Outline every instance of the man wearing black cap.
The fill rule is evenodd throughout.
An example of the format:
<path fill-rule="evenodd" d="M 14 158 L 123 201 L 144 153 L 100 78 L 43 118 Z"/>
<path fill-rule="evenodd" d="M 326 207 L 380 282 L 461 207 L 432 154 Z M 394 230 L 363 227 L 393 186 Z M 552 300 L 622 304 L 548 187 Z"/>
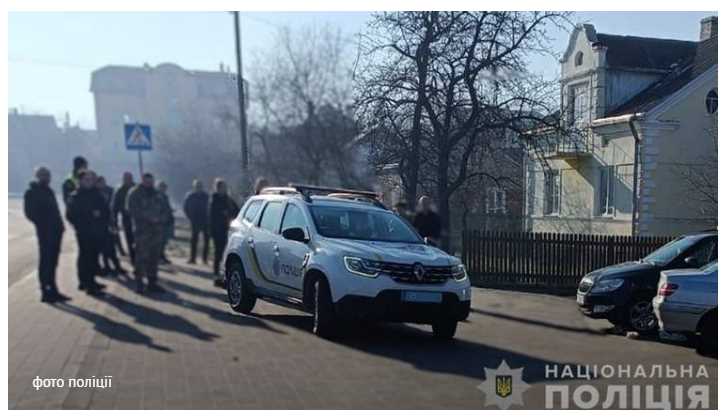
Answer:
<path fill-rule="evenodd" d="M 73 171 L 64 182 L 62 185 L 62 191 L 64 203 L 68 204 L 68 201 L 71 194 L 79 188 L 79 179 L 78 175 L 80 171 L 88 169 L 88 163 L 86 159 L 81 156 L 76 156 L 73 161 Z"/>

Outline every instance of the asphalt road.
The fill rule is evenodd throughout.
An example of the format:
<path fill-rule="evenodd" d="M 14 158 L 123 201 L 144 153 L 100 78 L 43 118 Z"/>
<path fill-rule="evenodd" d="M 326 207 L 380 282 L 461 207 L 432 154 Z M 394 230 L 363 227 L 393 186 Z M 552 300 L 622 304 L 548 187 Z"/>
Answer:
<path fill-rule="evenodd" d="M 428 327 L 412 325 L 351 326 L 343 338 L 332 341 L 322 340 L 310 333 L 311 317 L 299 312 L 259 301 L 252 316 L 237 315 L 228 308 L 223 291 L 212 286 L 209 265 L 188 266 L 180 253 L 159 275 L 167 292 L 160 295 L 137 295 L 128 278 L 106 280 L 108 295 L 102 299 L 91 298 L 76 291 L 74 236 L 68 229 L 58 274 L 60 288 L 74 299 L 65 305 L 46 305 L 38 302 L 37 278 L 33 275 L 36 249 L 31 226 L 23 220 L 18 202 L 11 201 L 9 219 L 9 408 L 18 408 L 395 408 L 481 409 L 498 407 L 486 404 L 486 395 L 479 387 L 485 380 L 485 369 L 496 369 L 504 361 L 512 368 L 524 368 L 513 373 L 513 392 L 524 391 L 524 408 L 545 408 L 546 385 L 593 385 L 604 402 L 607 385 L 672 386 L 709 385 L 709 405 L 717 408 L 717 360 L 697 355 L 692 348 L 644 338 L 630 338 L 610 333 L 608 323 L 583 319 L 572 298 L 479 289 L 473 291 L 473 311 L 468 321 L 460 324 L 456 338 L 450 342 L 433 341 Z M 633 374 L 640 364 L 649 373 L 653 365 L 690 366 L 694 375 L 703 364 L 709 378 L 601 378 L 591 381 L 576 378 L 546 379 L 546 369 L 596 365 L 629 366 Z M 69 378 L 102 378 L 109 375 L 112 387 L 69 387 Z M 63 387 L 32 387 L 36 378 L 66 378 Z M 518 388 L 520 375 L 529 388 Z"/>
<path fill-rule="evenodd" d="M 10 197 L 8 201 L 8 282 L 10 286 L 21 280 L 35 276 L 38 254 L 34 227 L 24 216 L 22 199 L 17 197 Z M 66 230 L 64 235 L 62 253 L 67 256 L 75 253 L 75 242 L 72 228 L 66 223 Z M 63 211 L 63 205 L 59 196 L 59 205 Z"/>

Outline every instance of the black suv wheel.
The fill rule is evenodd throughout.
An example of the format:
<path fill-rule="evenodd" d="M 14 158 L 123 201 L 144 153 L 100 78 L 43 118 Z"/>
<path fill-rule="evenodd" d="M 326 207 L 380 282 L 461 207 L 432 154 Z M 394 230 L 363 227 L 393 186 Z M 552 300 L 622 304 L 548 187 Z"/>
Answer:
<path fill-rule="evenodd" d="M 338 325 L 335 314 L 335 311 L 329 286 L 326 280 L 320 279 L 315 282 L 314 289 L 314 309 L 313 313 L 314 317 L 313 332 L 317 335 L 324 338 L 332 338 L 338 333 Z"/>
<path fill-rule="evenodd" d="M 239 261 L 232 261 L 229 265 L 225 273 L 227 286 L 228 300 L 233 310 L 240 313 L 248 314 L 252 311 L 257 299 L 249 282 L 246 278 L 243 268 Z"/>
<path fill-rule="evenodd" d="M 432 324 L 432 328 L 433 334 L 435 338 L 445 340 L 449 340 L 453 338 L 456 332 L 458 322 L 456 319 L 448 318 L 436 319 Z"/>

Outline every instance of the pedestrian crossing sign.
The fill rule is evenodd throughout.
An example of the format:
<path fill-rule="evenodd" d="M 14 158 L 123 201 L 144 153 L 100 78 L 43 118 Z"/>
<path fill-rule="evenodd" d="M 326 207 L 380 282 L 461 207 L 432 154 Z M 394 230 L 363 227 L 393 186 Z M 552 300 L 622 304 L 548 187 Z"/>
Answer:
<path fill-rule="evenodd" d="M 152 150 L 151 130 L 149 125 L 147 125 L 136 123 L 124 125 L 125 139 L 126 150 Z"/>

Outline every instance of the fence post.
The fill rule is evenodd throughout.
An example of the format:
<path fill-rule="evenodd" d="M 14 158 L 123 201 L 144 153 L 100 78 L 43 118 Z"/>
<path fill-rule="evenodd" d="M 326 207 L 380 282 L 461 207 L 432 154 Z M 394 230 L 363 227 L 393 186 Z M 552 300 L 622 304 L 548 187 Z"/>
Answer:
<path fill-rule="evenodd" d="M 611 265 L 615 264 L 615 238 L 612 236 L 608 236 L 607 241 L 607 264 L 605 265 Z"/>

